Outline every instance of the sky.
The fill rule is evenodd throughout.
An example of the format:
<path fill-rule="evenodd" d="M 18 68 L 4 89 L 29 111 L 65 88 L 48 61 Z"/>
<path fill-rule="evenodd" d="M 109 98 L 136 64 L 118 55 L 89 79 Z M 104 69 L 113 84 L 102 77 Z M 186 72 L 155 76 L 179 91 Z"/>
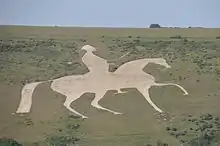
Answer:
<path fill-rule="evenodd" d="M 186 27 L 190 26 L 195 27 L 220 27 L 220 0 L 150 0 L 0 0 L 0 25 L 33 25 L 48 26 L 52 25 L 71 26 L 94 27 L 140 27 L 144 28 L 153 23 L 156 23 L 166 27 Z"/>

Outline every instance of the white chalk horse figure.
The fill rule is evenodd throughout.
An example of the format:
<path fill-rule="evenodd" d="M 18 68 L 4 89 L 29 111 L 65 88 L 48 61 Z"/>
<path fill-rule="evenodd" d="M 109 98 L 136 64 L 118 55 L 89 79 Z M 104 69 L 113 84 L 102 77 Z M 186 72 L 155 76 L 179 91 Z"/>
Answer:
<path fill-rule="evenodd" d="M 160 113 L 164 112 L 158 107 L 154 104 L 149 95 L 149 88 L 152 86 L 162 86 L 171 85 L 179 87 L 184 93 L 186 96 L 188 93 L 183 87 L 177 84 L 171 83 L 156 83 L 155 78 L 151 75 L 143 71 L 143 69 L 148 63 L 152 63 L 161 65 L 167 68 L 172 67 L 162 58 L 157 58 L 141 59 L 128 62 L 122 65 L 114 72 L 108 72 L 109 66 L 106 60 L 99 57 L 92 53 L 97 50 L 89 45 L 84 45 L 81 49 L 87 51 L 82 58 L 83 63 L 88 67 L 89 71 L 88 73 L 81 75 L 74 75 L 66 76 L 56 79 L 52 80 L 51 87 L 52 90 L 66 96 L 66 101 L 65 99 L 64 105 L 67 109 L 74 113 L 83 118 L 88 118 L 71 107 L 71 103 L 78 99 L 85 93 L 95 93 L 95 97 L 91 103 L 92 107 L 110 112 L 114 114 L 123 114 L 118 112 L 108 109 L 100 105 L 99 102 L 104 96 L 108 90 L 117 90 L 117 93 L 126 93 L 120 90 L 122 88 L 137 88 L 139 92 L 143 95 L 148 102 L 154 109 Z M 46 81 L 36 82 L 25 85 L 22 90 L 20 104 L 16 112 L 17 113 L 26 113 L 30 112 L 32 103 L 32 95 L 36 86 Z"/>

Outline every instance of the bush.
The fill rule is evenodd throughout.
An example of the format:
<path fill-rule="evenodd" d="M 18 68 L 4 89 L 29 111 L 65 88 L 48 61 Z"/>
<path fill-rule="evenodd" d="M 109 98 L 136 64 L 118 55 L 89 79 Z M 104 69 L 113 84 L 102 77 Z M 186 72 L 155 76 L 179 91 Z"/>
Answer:
<path fill-rule="evenodd" d="M 157 141 L 157 146 L 168 146 L 168 144 L 161 141 Z"/>
<path fill-rule="evenodd" d="M 0 138 L 0 146 L 23 146 L 16 141 L 17 140 L 12 139 L 4 138 Z"/>
<path fill-rule="evenodd" d="M 74 124 L 76 125 L 67 125 L 67 128 L 70 129 L 76 130 L 81 126 L 78 124 Z"/>
<path fill-rule="evenodd" d="M 206 115 L 202 115 L 200 118 L 203 120 L 207 120 L 208 121 L 213 119 L 213 116 L 210 114 L 204 114 Z"/>
<path fill-rule="evenodd" d="M 162 27 L 158 24 L 152 24 L 148 27 L 151 28 L 160 28 Z"/>
<path fill-rule="evenodd" d="M 86 42 L 88 40 L 84 39 L 80 39 L 81 42 Z"/>
<path fill-rule="evenodd" d="M 197 138 L 192 140 L 189 142 L 188 142 L 186 146 L 211 146 L 211 143 L 212 137 L 208 136 L 210 135 L 205 134 Z"/>
<path fill-rule="evenodd" d="M 184 38 L 183 42 L 184 40 L 184 43 L 188 42 L 187 38 Z"/>
<path fill-rule="evenodd" d="M 166 127 L 166 131 L 170 131 L 172 129 L 170 127 Z"/>
<path fill-rule="evenodd" d="M 217 36 L 216 39 L 220 39 L 220 36 Z"/>
<path fill-rule="evenodd" d="M 77 137 L 67 136 L 56 136 L 48 138 L 47 139 L 46 141 L 51 145 L 58 146 L 63 146 L 75 144 L 76 142 L 80 140 L 81 139 L 75 138 Z"/>
<path fill-rule="evenodd" d="M 172 131 L 177 131 L 177 128 L 172 128 Z"/>
<path fill-rule="evenodd" d="M 174 36 L 169 37 L 172 39 L 182 39 L 182 36 L 178 35 Z"/>

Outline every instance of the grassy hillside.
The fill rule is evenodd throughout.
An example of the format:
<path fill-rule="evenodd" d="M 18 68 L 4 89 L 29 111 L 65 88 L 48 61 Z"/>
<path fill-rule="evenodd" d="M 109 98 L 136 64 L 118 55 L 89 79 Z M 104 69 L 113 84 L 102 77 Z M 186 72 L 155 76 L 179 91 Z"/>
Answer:
<path fill-rule="evenodd" d="M 201 28 L 181 29 L 176 28 L 171 29 L 167 28 L 160 29 L 106 28 L 76 28 L 9 26 L 0 26 L 0 122 L 0 138 L 6 137 L 15 139 L 24 145 L 47 145 L 52 144 L 56 145 L 76 143 L 81 146 L 134 146 L 159 145 L 166 142 L 169 146 L 188 145 L 198 145 L 198 141 L 202 143 L 210 142 L 213 145 L 219 145 L 220 137 L 220 105 L 220 38 L 220 29 L 205 29 Z M 96 54 L 116 64 L 116 66 L 110 66 L 110 71 L 114 71 L 115 67 L 129 61 L 141 58 L 156 57 L 164 57 L 172 67 L 170 70 L 158 65 L 150 64 L 143 69 L 155 77 L 158 83 L 167 81 L 180 84 L 189 92 L 189 96 L 184 96 L 180 90 L 175 87 L 170 86 L 162 87 L 151 87 L 150 92 L 152 100 L 163 110 L 167 112 L 167 116 L 166 120 L 162 117 L 151 107 L 140 93 L 135 89 L 125 89 L 129 93 L 114 95 L 110 90 L 100 102 L 105 107 L 124 113 L 123 115 L 116 115 L 103 111 L 99 111 L 89 105 L 94 96 L 90 93 L 86 94 L 81 98 L 71 105 L 78 110 L 89 117 L 89 119 L 83 120 L 75 116 L 62 106 L 66 97 L 51 90 L 49 81 L 38 86 L 35 91 L 33 97 L 33 107 L 30 114 L 24 115 L 13 115 L 20 102 L 20 91 L 24 84 L 36 81 L 47 80 L 67 75 L 88 73 L 86 66 L 81 62 L 81 58 L 84 53 L 80 48 L 86 44 L 94 45 L 98 50 Z M 116 59 L 128 51 L 133 53 L 120 60 Z M 71 66 L 68 62 L 72 62 Z"/>

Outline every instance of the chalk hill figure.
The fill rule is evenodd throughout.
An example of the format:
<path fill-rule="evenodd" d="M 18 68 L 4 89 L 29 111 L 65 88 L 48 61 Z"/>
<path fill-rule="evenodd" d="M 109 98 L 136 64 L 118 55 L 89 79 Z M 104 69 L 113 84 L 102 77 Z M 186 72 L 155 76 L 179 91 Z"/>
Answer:
<path fill-rule="evenodd" d="M 95 55 L 92 53 L 97 50 L 89 45 L 84 45 L 81 49 L 87 51 L 82 58 L 83 63 L 89 68 L 89 72 L 82 75 L 74 75 L 66 76 L 52 80 L 51 86 L 52 90 L 66 96 L 66 101 L 65 99 L 64 105 L 67 109 L 79 116 L 83 118 L 88 118 L 71 107 L 71 103 L 78 99 L 85 93 L 95 93 L 95 97 L 91 103 L 92 106 L 98 109 L 103 110 L 110 112 L 114 114 L 123 114 L 104 107 L 99 104 L 99 101 L 104 97 L 105 93 L 109 90 L 116 90 L 120 93 L 126 93 L 120 90 L 122 88 L 137 88 L 139 92 L 143 95 L 148 102 L 154 109 L 160 113 L 164 113 L 158 106 L 154 104 L 150 97 L 149 92 L 150 87 L 155 86 L 164 86 L 171 85 L 180 88 L 186 96 L 188 93 L 183 87 L 177 84 L 173 83 L 156 83 L 155 78 L 151 75 L 143 71 L 143 69 L 148 63 L 152 63 L 161 65 L 167 68 L 172 67 L 162 58 L 153 58 L 141 59 L 128 62 L 122 65 L 114 72 L 108 72 L 109 66 L 106 60 Z M 46 81 L 36 82 L 25 85 L 22 90 L 21 95 L 21 101 L 16 113 L 29 113 L 31 109 L 32 101 L 32 95 L 36 86 Z"/>

